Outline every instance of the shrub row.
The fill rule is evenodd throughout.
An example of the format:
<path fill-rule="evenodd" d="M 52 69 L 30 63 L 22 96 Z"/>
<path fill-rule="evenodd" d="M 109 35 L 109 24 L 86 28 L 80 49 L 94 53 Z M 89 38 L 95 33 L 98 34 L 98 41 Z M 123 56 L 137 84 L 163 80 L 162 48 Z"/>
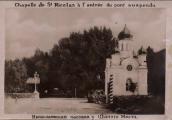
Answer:
<path fill-rule="evenodd" d="M 109 105 L 109 106 L 113 111 L 117 113 L 124 114 L 124 113 L 127 114 L 164 114 L 164 101 L 161 96 L 155 96 L 157 97 L 153 96 L 115 96 L 113 99 L 113 104 Z"/>

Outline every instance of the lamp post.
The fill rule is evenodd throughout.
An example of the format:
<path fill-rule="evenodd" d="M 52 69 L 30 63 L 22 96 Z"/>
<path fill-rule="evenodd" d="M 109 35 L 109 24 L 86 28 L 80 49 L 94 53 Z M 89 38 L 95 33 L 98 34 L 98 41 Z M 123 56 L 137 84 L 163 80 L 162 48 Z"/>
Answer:
<path fill-rule="evenodd" d="M 35 98 L 39 98 L 39 92 L 37 90 L 37 84 L 41 83 L 40 82 L 39 74 L 36 72 L 34 74 L 34 81 L 35 91 L 34 89 Z"/>
<path fill-rule="evenodd" d="M 39 75 L 37 72 L 35 72 L 33 78 L 28 78 L 26 82 L 28 84 L 32 84 L 33 85 L 34 83 L 34 92 L 33 93 L 35 98 L 39 98 L 39 92 L 37 90 L 37 84 L 40 84 L 40 80 Z"/>
<path fill-rule="evenodd" d="M 36 71 L 34 74 L 34 78 L 35 88 L 34 93 L 35 93 L 39 92 L 37 90 L 37 86 L 36 85 L 38 81 L 39 77 L 39 75 Z"/>

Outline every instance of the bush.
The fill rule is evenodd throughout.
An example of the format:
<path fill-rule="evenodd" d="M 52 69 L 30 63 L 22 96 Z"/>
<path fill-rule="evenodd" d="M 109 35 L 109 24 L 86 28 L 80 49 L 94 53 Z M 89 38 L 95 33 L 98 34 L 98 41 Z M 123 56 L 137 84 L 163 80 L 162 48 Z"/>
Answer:
<path fill-rule="evenodd" d="M 96 91 L 92 91 L 88 94 L 87 98 L 89 103 L 90 102 L 93 103 L 93 102 L 96 103 L 100 104 L 105 103 L 106 98 L 104 93 L 103 90 L 94 90 Z"/>
<path fill-rule="evenodd" d="M 158 96 L 159 97 L 151 96 L 115 96 L 113 100 L 113 104 L 112 104 L 109 106 L 114 112 L 122 114 L 164 114 L 164 101 L 162 97 Z"/>

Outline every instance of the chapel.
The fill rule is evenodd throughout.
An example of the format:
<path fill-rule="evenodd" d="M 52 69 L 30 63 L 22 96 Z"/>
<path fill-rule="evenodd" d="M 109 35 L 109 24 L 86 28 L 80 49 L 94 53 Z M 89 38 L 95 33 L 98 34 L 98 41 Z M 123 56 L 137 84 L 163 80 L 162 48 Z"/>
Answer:
<path fill-rule="evenodd" d="M 136 40 L 130 32 L 126 25 L 125 26 L 122 31 L 118 34 L 118 43 L 117 52 L 111 55 L 111 58 L 107 58 L 106 60 L 105 77 L 105 90 L 106 100 L 110 99 L 112 102 L 113 97 L 116 96 L 120 96 L 139 95 L 146 95 L 148 94 L 147 73 L 148 73 L 146 57 L 146 51 L 140 54 L 136 54 L 135 50 L 133 45 Z"/>

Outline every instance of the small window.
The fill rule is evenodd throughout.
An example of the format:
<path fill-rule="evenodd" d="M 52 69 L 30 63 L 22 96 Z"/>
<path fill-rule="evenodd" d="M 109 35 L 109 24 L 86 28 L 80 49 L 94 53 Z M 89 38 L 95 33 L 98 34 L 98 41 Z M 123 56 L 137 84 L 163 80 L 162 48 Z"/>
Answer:
<path fill-rule="evenodd" d="M 121 49 L 123 52 L 123 42 L 122 45 Z"/>
<path fill-rule="evenodd" d="M 126 82 L 126 91 L 129 91 L 131 86 L 132 81 L 131 78 L 128 78 Z"/>
<path fill-rule="evenodd" d="M 133 68 L 132 65 L 127 65 L 127 69 L 128 71 L 132 71 Z"/>
<path fill-rule="evenodd" d="M 129 50 L 128 43 L 126 45 L 126 50 L 128 51 Z"/>
<path fill-rule="evenodd" d="M 131 78 L 128 78 L 126 82 L 126 91 L 129 91 L 134 93 L 135 92 L 137 87 L 137 83 L 134 83 Z"/>

